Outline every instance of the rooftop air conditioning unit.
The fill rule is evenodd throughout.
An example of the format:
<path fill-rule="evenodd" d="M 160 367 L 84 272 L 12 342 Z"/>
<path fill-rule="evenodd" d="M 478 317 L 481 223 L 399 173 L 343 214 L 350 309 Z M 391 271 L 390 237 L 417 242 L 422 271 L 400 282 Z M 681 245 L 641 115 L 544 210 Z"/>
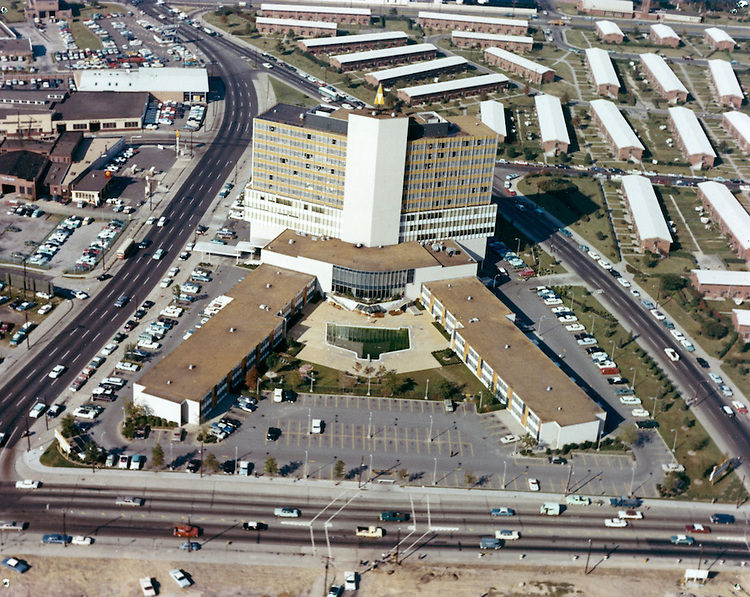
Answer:
<path fill-rule="evenodd" d="M 191 364 L 188 366 L 189 370 L 193 370 L 195 367 L 195 365 Z"/>
<path fill-rule="evenodd" d="M 270 283 L 266 283 L 265 287 L 270 289 L 272 286 L 272 284 Z"/>
<path fill-rule="evenodd" d="M 263 304 L 261 304 L 260 306 L 259 304 L 259 309 L 264 310 L 268 307 L 267 306 Z"/>

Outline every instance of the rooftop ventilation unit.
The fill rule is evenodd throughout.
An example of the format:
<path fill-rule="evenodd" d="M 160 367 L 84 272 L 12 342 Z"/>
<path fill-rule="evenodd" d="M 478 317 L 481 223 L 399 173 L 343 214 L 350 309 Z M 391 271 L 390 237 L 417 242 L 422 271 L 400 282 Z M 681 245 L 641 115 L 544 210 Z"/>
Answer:
<path fill-rule="evenodd" d="M 506 349 L 506 350 L 510 348 L 510 345 L 509 344 L 505 344 L 504 348 Z"/>
<path fill-rule="evenodd" d="M 295 243 L 294 239 L 289 239 L 288 242 L 289 245 L 293 245 Z"/>
<path fill-rule="evenodd" d="M 471 301 L 473 300 L 473 296 L 469 295 L 467 298 L 467 301 Z"/>
<path fill-rule="evenodd" d="M 168 385 L 172 384 L 172 381 L 171 380 L 167 380 L 166 384 L 167 382 L 167 386 Z"/>
<path fill-rule="evenodd" d="M 234 333 L 236 332 L 236 328 L 232 327 L 229 328 L 229 333 Z"/>
<path fill-rule="evenodd" d="M 552 387 L 551 386 L 547 386 L 546 389 L 547 393 L 548 392 L 552 391 Z"/>
<path fill-rule="evenodd" d="M 195 365 L 194 364 L 190 364 L 188 367 L 189 370 L 193 370 L 195 367 Z"/>
<path fill-rule="evenodd" d="M 270 283 L 266 283 L 265 287 L 268 289 L 270 289 L 272 286 L 272 284 Z"/>
<path fill-rule="evenodd" d="M 266 308 L 268 307 L 264 304 L 260 304 L 259 307 L 259 309 L 264 310 L 268 309 Z"/>
<path fill-rule="evenodd" d="M 474 317 L 476 318 L 472 318 L 467 322 L 470 323 L 474 323 L 479 322 L 479 318 L 478 318 Z"/>

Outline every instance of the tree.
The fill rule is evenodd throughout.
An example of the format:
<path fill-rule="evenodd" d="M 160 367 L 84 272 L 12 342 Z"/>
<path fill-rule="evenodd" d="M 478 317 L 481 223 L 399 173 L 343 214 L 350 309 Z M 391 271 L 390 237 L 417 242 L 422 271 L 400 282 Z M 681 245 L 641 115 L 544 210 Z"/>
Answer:
<path fill-rule="evenodd" d="M 355 361 L 352 367 L 352 368 L 356 375 L 360 373 L 362 369 L 362 365 L 359 361 Z"/>
<path fill-rule="evenodd" d="M 86 445 L 84 456 L 84 461 L 88 463 L 93 463 L 99 461 L 100 450 L 97 444 L 93 440 L 89 440 Z"/>
<path fill-rule="evenodd" d="M 522 449 L 533 449 L 537 445 L 537 441 L 534 437 L 527 433 L 521 439 L 519 443 Z"/>
<path fill-rule="evenodd" d="M 703 333 L 710 338 L 716 339 L 720 339 L 726 336 L 728 332 L 728 327 L 724 324 L 718 321 L 711 320 L 704 322 L 702 329 Z"/>
<path fill-rule="evenodd" d="M 440 396 L 444 399 L 452 399 L 460 397 L 461 391 L 460 387 L 454 383 L 444 378 L 438 385 L 437 391 L 439 396 Z"/>
<path fill-rule="evenodd" d="M 383 377 L 382 385 L 385 395 L 393 395 L 398 394 L 400 390 L 402 385 L 395 371 L 392 370 L 385 373 Z"/>
<path fill-rule="evenodd" d="M 62 418 L 61 423 L 61 433 L 65 438 L 69 438 L 78 435 L 79 431 L 76 425 L 75 420 L 72 414 L 67 414 Z"/>
<path fill-rule="evenodd" d="M 341 460 L 339 460 L 335 463 L 334 468 L 334 474 L 335 478 L 339 480 L 343 478 L 344 474 L 345 463 Z"/>
<path fill-rule="evenodd" d="M 245 382 L 247 387 L 250 391 L 255 391 L 259 377 L 259 373 L 256 367 L 252 367 L 247 373 L 245 378 Z"/>
<path fill-rule="evenodd" d="M 211 452 L 205 459 L 204 464 L 205 468 L 210 472 L 214 473 L 218 471 L 219 467 L 219 462 L 216 456 Z"/>
<path fill-rule="evenodd" d="M 277 366 L 279 362 L 279 356 L 275 353 L 270 353 L 266 359 L 265 363 L 268 370 L 273 370 Z"/>
<path fill-rule="evenodd" d="M 264 467 L 264 471 L 269 475 L 273 477 L 278 474 L 278 466 L 277 462 L 275 458 L 270 455 L 265 461 Z"/>
<path fill-rule="evenodd" d="M 182 292 L 181 287 L 179 284 L 175 284 L 172 288 L 172 292 L 175 297 L 179 297 Z"/>
<path fill-rule="evenodd" d="M 152 464 L 155 469 L 159 469 L 163 467 L 164 463 L 165 457 L 163 449 L 159 443 L 152 449 Z"/>
<path fill-rule="evenodd" d="M 662 278 L 662 283 L 661 288 L 666 292 L 675 292 L 680 290 L 686 287 L 687 283 L 685 279 L 680 276 L 676 274 L 665 274 Z"/>

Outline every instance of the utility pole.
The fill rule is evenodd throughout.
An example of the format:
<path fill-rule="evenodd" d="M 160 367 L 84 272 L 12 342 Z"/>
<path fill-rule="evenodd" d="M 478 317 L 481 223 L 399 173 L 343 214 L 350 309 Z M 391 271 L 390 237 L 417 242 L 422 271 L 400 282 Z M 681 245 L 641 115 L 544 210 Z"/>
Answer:
<path fill-rule="evenodd" d="M 64 547 L 67 547 L 67 542 L 66 521 L 66 513 L 63 509 L 62 516 L 63 541 Z"/>
<path fill-rule="evenodd" d="M 203 476 L 203 464 L 204 446 L 203 439 L 201 442 L 200 463 L 200 478 L 204 477 Z"/>
<path fill-rule="evenodd" d="M 570 483 L 572 475 L 573 470 L 572 461 L 569 465 L 569 471 L 567 481 L 566 483 L 565 494 L 567 496 L 569 492 Z"/>
<path fill-rule="evenodd" d="M 30 438 L 30 433 L 28 423 L 28 417 L 24 417 L 26 433 L 27 443 L 27 451 L 31 451 Z"/>
<path fill-rule="evenodd" d="M 588 569 L 591 552 L 592 546 L 592 540 L 588 538 L 588 549 L 584 572 L 586 576 L 589 572 Z"/>
<path fill-rule="evenodd" d="M 433 415 L 430 415 L 430 419 L 429 436 L 429 441 L 432 442 L 433 442 L 432 432 L 433 430 Z"/>

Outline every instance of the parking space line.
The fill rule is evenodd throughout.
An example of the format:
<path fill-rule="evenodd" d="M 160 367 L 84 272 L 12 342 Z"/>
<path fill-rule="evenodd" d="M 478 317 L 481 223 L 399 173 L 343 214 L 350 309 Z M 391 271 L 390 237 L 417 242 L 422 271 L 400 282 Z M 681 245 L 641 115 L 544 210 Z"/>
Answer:
<path fill-rule="evenodd" d="M 451 435 L 451 431 L 452 430 L 448 429 L 448 440 L 449 456 L 452 456 L 453 452 L 452 448 Z"/>
<path fill-rule="evenodd" d="M 419 432 L 419 428 L 415 428 L 415 442 L 417 453 L 418 454 L 420 454 L 420 449 Z"/>
<path fill-rule="evenodd" d="M 404 441 L 403 439 L 404 446 L 404 450 L 407 454 L 409 451 L 409 440 L 408 427 L 404 427 L 403 430 Z"/>

